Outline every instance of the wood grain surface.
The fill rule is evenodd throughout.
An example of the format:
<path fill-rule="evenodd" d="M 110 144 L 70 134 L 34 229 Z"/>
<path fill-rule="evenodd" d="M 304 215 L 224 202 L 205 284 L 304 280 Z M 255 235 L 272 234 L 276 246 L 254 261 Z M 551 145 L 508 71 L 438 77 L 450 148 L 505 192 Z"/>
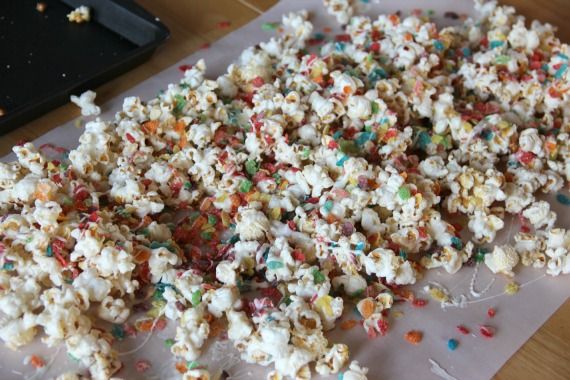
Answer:
<path fill-rule="evenodd" d="M 161 19 L 170 28 L 171 37 L 164 46 L 160 48 L 151 60 L 122 76 L 97 88 L 97 103 L 101 104 L 147 78 L 159 72 L 208 43 L 212 42 L 245 24 L 277 2 L 274 0 L 137 0 L 141 5 Z M 570 318 L 570 302 L 567 301 L 502 368 L 494 378 L 500 380 L 553 379 L 570 379 L 570 329 L 568 325 Z M 559 38 L 570 43 L 570 0 L 500 0 L 505 4 L 514 5 L 528 20 L 537 19 L 557 26 Z M 79 115 L 79 109 L 71 104 L 67 104 L 5 135 L 0 138 L 0 155 L 7 154 L 13 145 L 22 140 L 32 140 L 67 121 Z M 217 24 L 223 21 L 231 21 L 229 28 L 220 28 Z"/>

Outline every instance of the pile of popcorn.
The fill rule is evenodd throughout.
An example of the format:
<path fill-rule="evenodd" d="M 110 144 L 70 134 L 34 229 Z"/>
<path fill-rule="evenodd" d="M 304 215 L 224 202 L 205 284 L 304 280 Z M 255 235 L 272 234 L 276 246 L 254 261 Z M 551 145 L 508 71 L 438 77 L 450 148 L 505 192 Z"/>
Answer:
<path fill-rule="evenodd" d="M 368 370 L 350 359 L 347 344 L 329 342 L 324 332 L 332 329 L 348 303 L 354 304 L 362 317 L 362 326 L 369 337 L 387 334 L 394 295 L 402 285 L 414 284 L 426 269 L 439 268 L 453 274 L 479 257 L 492 272 L 512 276 L 518 263 L 544 269 L 552 275 L 570 272 L 570 232 L 553 226 L 556 218 L 548 202 L 536 199 L 537 194 L 559 191 L 570 177 L 570 94 L 569 47 L 554 37 L 552 26 L 534 21 L 528 29 L 512 7 L 477 1 L 478 18 L 467 18 L 462 25 L 440 29 L 425 16 L 381 15 L 376 19 L 354 15 L 349 1 L 327 0 L 325 6 L 344 26 L 344 32 L 311 53 L 308 44 L 314 32 L 306 11 L 283 16 L 282 34 L 247 50 L 216 80 L 207 79 L 203 60 L 184 72 L 183 79 L 146 103 L 135 97 L 127 98 L 113 121 L 89 121 L 76 149 L 55 158 L 27 143 L 13 148 L 18 161 L 0 164 L 0 311 L 0 340 L 16 350 L 43 333 L 42 342 L 51 347 L 64 344 L 68 354 L 88 368 L 92 379 L 107 379 L 122 367 L 111 334 L 100 327 L 102 321 L 120 325 L 127 321 L 136 305 L 153 297 L 159 314 L 178 324 L 171 353 L 185 361 L 196 361 L 216 322 L 224 321 L 228 336 L 245 362 L 274 367 L 267 379 L 310 379 L 312 370 L 324 376 L 341 372 L 344 380 L 366 379 Z M 505 214 L 517 215 L 522 226 L 512 243 L 486 250 L 503 227 Z M 183 379 L 214 379 L 217 375 L 202 367 L 185 370 Z M 460 235 L 460 225 L 449 221 L 462 219 L 471 239 Z M 79 101 L 86 104 L 95 97 L 91 93 Z"/>

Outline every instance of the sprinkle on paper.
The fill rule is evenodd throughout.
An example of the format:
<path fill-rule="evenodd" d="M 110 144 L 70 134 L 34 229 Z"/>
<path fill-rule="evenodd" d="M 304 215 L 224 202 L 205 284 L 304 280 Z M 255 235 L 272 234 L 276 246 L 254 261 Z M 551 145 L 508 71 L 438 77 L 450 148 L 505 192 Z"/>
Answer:
<path fill-rule="evenodd" d="M 404 335 L 405 340 L 414 345 L 418 345 L 422 340 L 423 338 L 423 334 L 421 331 L 415 330 L 411 330 Z"/>
<path fill-rule="evenodd" d="M 147 371 L 151 368 L 151 364 L 148 360 L 142 359 L 135 361 L 135 368 L 138 373 L 143 373 Z"/>
<path fill-rule="evenodd" d="M 279 25 L 277 22 L 266 22 L 262 24 L 261 28 L 265 31 L 273 31 L 277 29 Z"/>
<path fill-rule="evenodd" d="M 460 333 L 464 335 L 468 335 L 470 332 L 470 330 L 466 327 L 462 325 L 458 325 L 457 328 L 457 329 Z"/>
<path fill-rule="evenodd" d="M 188 64 L 183 64 L 178 67 L 178 68 L 181 72 L 185 72 L 186 71 L 192 69 L 193 66 Z"/>
<path fill-rule="evenodd" d="M 481 325 L 480 328 L 480 332 L 483 337 L 488 338 L 493 338 L 495 334 L 495 330 L 493 327 L 485 325 Z"/>
<path fill-rule="evenodd" d="M 487 315 L 491 318 L 495 317 L 496 313 L 496 310 L 493 308 L 489 308 L 487 311 Z"/>
<path fill-rule="evenodd" d="M 30 366 L 31 364 L 34 368 L 39 369 L 45 366 L 45 364 L 44 360 L 40 357 L 36 355 L 32 355 L 29 360 Z"/>
<path fill-rule="evenodd" d="M 428 302 L 427 300 L 419 298 L 412 300 L 412 305 L 417 308 L 421 308 L 426 306 Z"/>
<path fill-rule="evenodd" d="M 556 196 L 556 200 L 560 203 L 566 206 L 570 206 L 570 197 L 569 197 L 562 193 L 558 193 Z"/>
<path fill-rule="evenodd" d="M 217 25 L 219 29 L 226 29 L 230 27 L 231 26 L 231 22 L 229 21 L 222 21 L 217 24 Z"/>
<path fill-rule="evenodd" d="M 447 346 L 450 351 L 455 351 L 457 349 L 458 345 L 459 344 L 457 340 L 453 339 L 449 339 L 447 343 Z"/>

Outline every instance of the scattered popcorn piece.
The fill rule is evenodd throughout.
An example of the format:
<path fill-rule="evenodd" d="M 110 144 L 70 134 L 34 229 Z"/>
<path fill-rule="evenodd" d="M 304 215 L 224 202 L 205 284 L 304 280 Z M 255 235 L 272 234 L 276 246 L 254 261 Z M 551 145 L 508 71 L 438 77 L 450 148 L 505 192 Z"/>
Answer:
<path fill-rule="evenodd" d="M 79 7 L 70 12 L 67 16 L 68 20 L 71 22 L 78 23 L 89 22 L 91 17 L 90 10 L 91 9 L 86 6 L 81 6 Z"/>
<path fill-rule="evenodd" d="M 84 116 L 96 116 L 100 114 L 102 109 L 93 103 L 96 97 L 96 93 L 90 90 L 88 90 L 79 96 L 71 95 L 70 100 L 74 103 L 81 108 L 81 114 Z"/>

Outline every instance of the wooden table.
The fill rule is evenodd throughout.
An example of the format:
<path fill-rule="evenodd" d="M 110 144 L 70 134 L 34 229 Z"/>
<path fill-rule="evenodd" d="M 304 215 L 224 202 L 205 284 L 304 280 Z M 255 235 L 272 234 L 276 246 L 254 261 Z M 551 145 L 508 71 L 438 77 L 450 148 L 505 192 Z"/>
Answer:
<path fill-rule="evenodd" d="M 208 43 L 212 42 L 235 29 L 245 24 L 273 5 L 277 0 L 137 0 L 140 4 L 160 18 L 171 30 L 171 39 L 153 57 L 150 61 L 126 74 L 96 89 L 98 104 L 102 103 L 123 92 L 136 84 L 166 68 Z M 514 379 L 570 379 L 570 329 L 567 323 L 570 318 L 570 302 L 567 301 L 550 319 L 504 366 L 494 378 L 501 380 Z M 516 6 L 521 14 L 525 15 L 528 19 L 538 19 L 558 26 L 561 40 L 570 42 L 570 0 L 506 0 L 500 2 Z M 0 156 L 8 153 L 12 146 L 23 139 L 32 140 L 63 123 L 79 115 L 79 109 L 72 104 L 67 104 L 0 138 Z M 230 28 L 220 29 L 217 24 L 222 21 L 231 21 Z"/>

